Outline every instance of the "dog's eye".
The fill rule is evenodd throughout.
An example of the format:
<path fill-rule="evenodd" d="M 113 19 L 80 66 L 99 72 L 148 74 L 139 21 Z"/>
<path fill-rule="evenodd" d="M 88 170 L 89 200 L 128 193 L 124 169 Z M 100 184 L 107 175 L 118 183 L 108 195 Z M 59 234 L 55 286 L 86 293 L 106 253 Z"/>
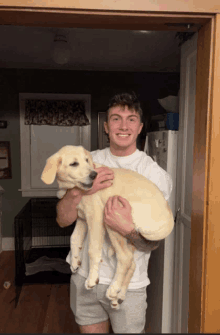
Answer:
<path fill-rule="evenodd" d="M 73 162 L 75 163 L 71 163 L 70 166 L 74 166 L 74 167 L 79 165 L 79 163 L 77 162 Z"/>
<path fill-rule="evenodd" d="M 88 164 L 89 161 L 87 157 L 86 161 Z"/>

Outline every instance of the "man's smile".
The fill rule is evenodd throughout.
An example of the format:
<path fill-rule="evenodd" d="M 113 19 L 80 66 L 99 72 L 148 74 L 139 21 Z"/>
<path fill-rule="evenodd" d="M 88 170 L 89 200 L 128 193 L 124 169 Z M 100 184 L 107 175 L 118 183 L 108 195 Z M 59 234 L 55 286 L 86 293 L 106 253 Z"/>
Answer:
<path fill-rule="evenodd" d="M 122 137 L 129 137 L 131 135 L 129 134 L 117 134 L 117 136 Z"/>

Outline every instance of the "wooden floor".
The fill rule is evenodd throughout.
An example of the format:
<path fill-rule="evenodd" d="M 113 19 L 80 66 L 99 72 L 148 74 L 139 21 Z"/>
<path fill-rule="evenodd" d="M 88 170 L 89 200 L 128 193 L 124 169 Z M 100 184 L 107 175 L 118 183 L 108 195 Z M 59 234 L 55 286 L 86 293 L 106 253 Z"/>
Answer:
<path fill-rule="evenodd" d="M 67 284 L 23 284 L 17 307 L 15 307 L 16 288 L 14 284 L 15 268 L 15 262 L 14 251 L 3 251 L 0 255 L 0 333 L 8 334 L 11 333 L 33 333 L 55 333 L 70 334 L 79 333 L 79 328 L 75 321 L 74 316 L 70 308 L 70 304 L 69 291 L 71 285 Z M 11 282 L 10 288 L 5 289 L 3 283 L 7 281 Z M 150 334 L 150 327 L 148 327 L 145 332 Z M 110 334 L 114 333 L 110 325 Z"/>
<path fill-rule="evenodd" d="M 24 285 L 22 289 L 17 307 L 15 309 L 15 303 L 14 299 L 16 295 L 14 280 L 15 263 L 13 251 L 5 251 L 0 254 L 0 333 L 64 333 L 79 333 L 78 325 L 75 322 L 74 316 L 70 308 L 69 297 L 69 284 L 44 284 Z M 11 286 L 8 290 L 3 287 L 5 281 L 11 281 Z"/>

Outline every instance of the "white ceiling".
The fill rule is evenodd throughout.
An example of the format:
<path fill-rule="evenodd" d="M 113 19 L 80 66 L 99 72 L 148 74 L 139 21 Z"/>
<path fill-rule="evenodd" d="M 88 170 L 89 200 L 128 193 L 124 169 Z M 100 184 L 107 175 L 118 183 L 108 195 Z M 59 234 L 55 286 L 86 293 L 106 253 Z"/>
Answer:
<path fill-rule="evenodd" d="M 176 31 L 155 31 L 149 32 L 118 30 L 71 28 L 60 29 L 56 28 L 31 27 L 11 26 L 0 26 L 0 68 L 70 69 L 75 70 L 108 71 L 136 71 L 159 72 L 179 72 L 180 66 L 180 49 L 178 46 L 179 41 L 175 37 Z M 71 58 L 68 64 L 64 65 L 58 65 L 52 60 L 51 53 L 54 38 L 56 33 L 66 34 L 67 39 L 71 49 Z"/>

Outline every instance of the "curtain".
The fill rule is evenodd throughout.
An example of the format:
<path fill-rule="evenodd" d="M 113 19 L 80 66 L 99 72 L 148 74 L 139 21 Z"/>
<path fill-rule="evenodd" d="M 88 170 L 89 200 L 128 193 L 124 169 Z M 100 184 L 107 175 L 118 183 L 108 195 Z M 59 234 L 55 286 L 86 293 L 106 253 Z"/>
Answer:
<path fill-rule="evenodd" d="M 25 125 L 41 125 L 64 126 L 84 126 L 90 124 L 85 112 L 85 102 L 81 100 L 76 100 L 72 101 L 68 100 L 30 100 L 26 100 L 25 113 Z"/>

